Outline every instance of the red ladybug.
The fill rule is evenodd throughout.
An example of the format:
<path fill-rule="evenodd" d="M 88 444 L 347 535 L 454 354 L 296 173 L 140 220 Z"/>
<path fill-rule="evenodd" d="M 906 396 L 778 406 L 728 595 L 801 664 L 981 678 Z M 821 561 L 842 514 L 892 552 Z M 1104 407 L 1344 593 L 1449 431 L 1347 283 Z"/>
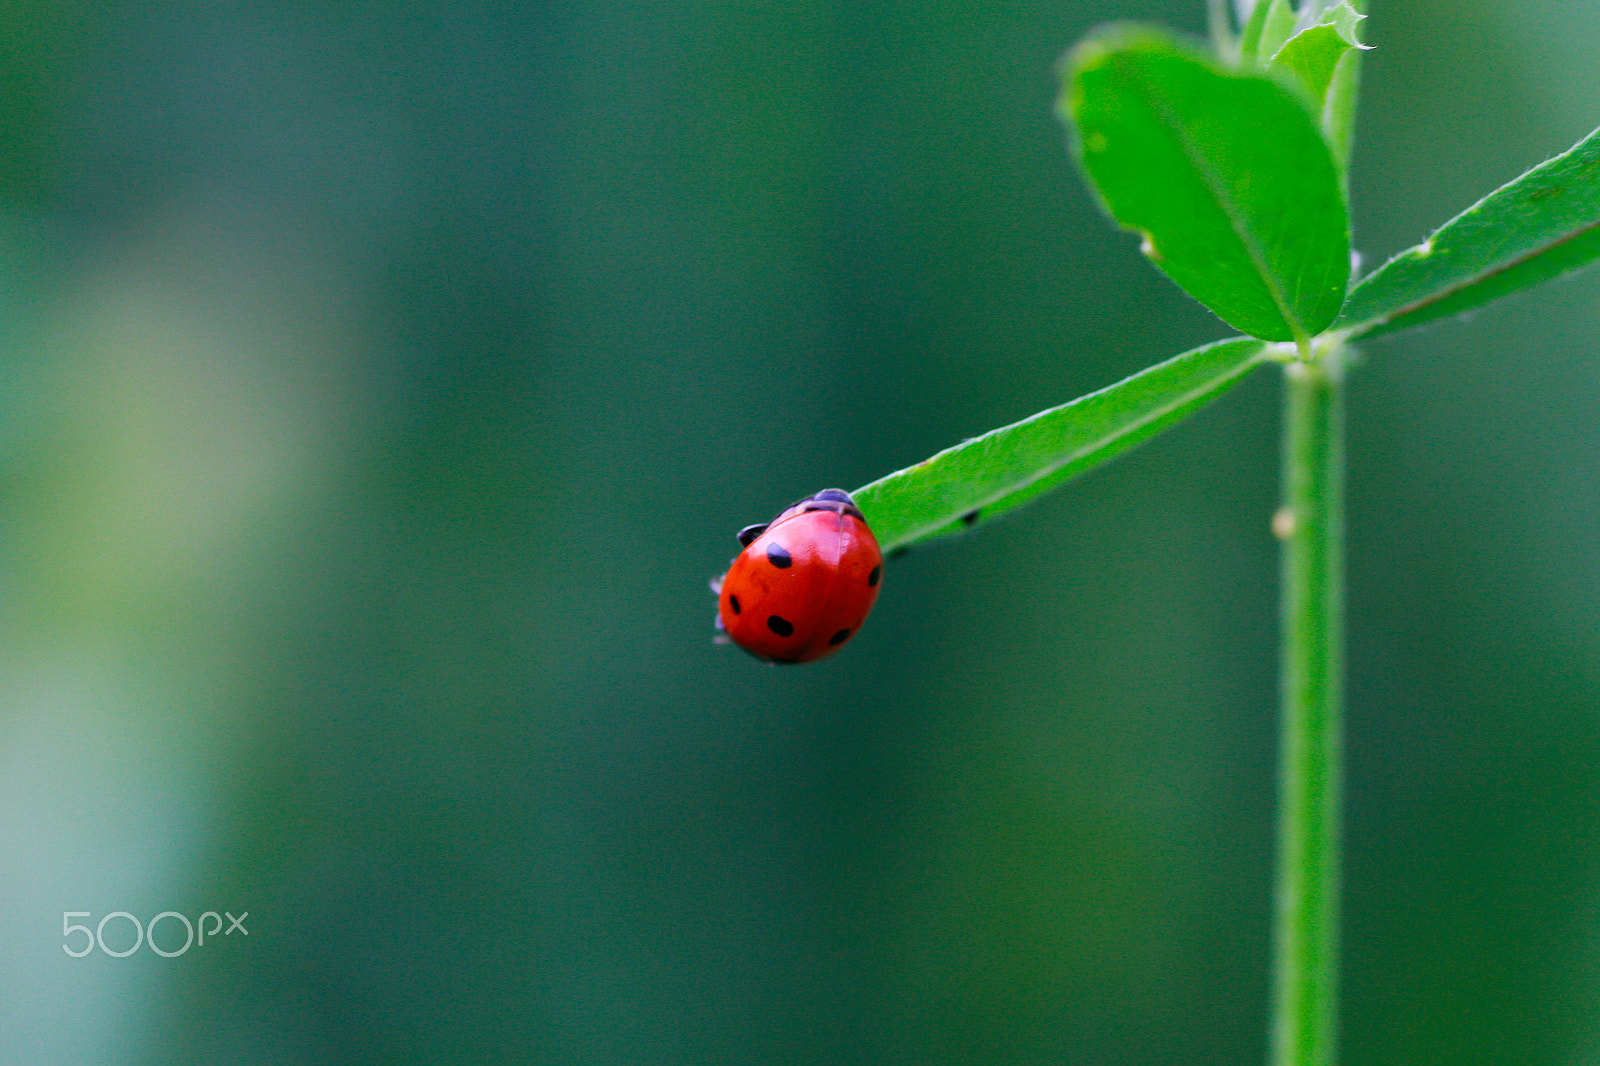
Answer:
<path fill-rule="evenodd" d="M 883 558 L 876 540 L 850 495 L 840 489 L 826 489 L 787 508 L 768 524 L 746 527 L 737 536 L 746 547 L 712 588 L 719 593 L 719 614 L 716 624 L 735 643 L 758 658 L 785 663 L 808 662 L 832 654 L 859 630 L 877 598 Z"/>

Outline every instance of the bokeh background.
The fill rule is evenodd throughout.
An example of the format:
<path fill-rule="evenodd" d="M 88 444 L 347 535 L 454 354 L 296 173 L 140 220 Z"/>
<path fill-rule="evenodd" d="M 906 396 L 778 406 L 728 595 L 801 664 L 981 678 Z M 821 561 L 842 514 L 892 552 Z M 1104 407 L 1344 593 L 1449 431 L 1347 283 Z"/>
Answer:
<path fill-rule="evenodd" d="M 1141 262 L 1133 240 L 1104 225 L 1068 163 L 1051 110 L 1056 56 L 1096 22 L 1136 16 L 1199 32 L 1204 14 L 1192 0 L 1019 0 L 1007 3 L 323 3 L 36 0 L 0 8 L 0 1062 L 22 1063 L 1250 1063 L 1263 1058 L 1273 763 L 1277 381 L 1266 370 L 1195 419 L 1002 524 L 895 562 L 872 622 L 842 655 L 807 668 L 773 669 L 711 643 L 709 578 L 734 554 L 733 531 L 822 486 L 856 487 L 966 437 L 1085 392 L 1227 331 Z M 1591 1064 L 1600 1053 L 1600 280 L 1593 274 L 1369 351 L 1351 386 L 1347 1063 Z M 1593 0 L 1374 0 L 1353 194 L 1358 247 L 1375 263 L 1600 122 L 1600 23 Z M 248 912 L 246 929 L 177 956 L 67 957 L 63 914 Z M 120 917 L 103 929 L 113 951 L 134 939 Z"/>

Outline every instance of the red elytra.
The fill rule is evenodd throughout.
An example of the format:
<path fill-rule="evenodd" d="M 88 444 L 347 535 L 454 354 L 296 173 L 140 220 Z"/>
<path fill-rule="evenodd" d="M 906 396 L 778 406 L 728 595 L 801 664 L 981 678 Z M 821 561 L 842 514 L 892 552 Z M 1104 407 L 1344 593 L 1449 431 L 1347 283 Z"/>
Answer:
<path fill-rule="evenodd" d="M 818 660 L 836 651 L 856 633 L 876 602 L 882 567 L 882 552 L 850 494 L 838 489 L 826 489 L 791 506 L 766 525 L 749 526 L 738 535 L 745 547 L 716 587 L 719 594 L 718 626 L 733 642 L 759 658 L 784 664 Z"/>

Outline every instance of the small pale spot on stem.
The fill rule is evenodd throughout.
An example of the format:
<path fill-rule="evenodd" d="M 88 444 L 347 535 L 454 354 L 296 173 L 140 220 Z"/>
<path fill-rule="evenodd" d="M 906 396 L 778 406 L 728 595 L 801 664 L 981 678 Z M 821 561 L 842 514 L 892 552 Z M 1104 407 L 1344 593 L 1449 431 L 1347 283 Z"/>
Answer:
<path fill-rule="evenodd" d="M 1287 506 L 1279 509 L 1273 514 L 1271 522 L 1271 529 L 1274 536 L 1280 540 L 1287 540 L 1295 533 L 1296 521 L 1293 509 Z"/>

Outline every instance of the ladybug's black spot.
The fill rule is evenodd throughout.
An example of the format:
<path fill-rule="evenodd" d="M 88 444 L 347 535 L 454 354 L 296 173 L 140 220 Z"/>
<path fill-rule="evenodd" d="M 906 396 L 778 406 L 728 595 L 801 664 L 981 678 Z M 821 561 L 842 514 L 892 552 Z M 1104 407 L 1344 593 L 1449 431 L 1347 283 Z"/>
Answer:
<path fill-rule="evenodd" d="M 838 631 L 830 637 L 828 642 L 830 646 L 835 646 L 841 644 L 851 636 L 851 630 L 847 628 Z"/>
<path fill-rule="evenodd" d="M 766 552 L 767 558 L 772 565 L 778 568 L 788 568 L 792 563 L 792 558 L 788 551 L 780 545 L 774 543 L 769 545 Z"/>
<path fill-rule="evenodd" d="M 881 575 L 881 564 L 874 567 L 869 574 L 867 581 L 869 587 L 875 587 L 879 582 Z"/>
<path fill-rule="evenodd" d="M 736 534 L 737 538 L 742 545 L 747 547 L 751 543 L 758 537 L 768 528 L 768 524 L 755 524 L 743 528 Z"/>
<path fill-rule="evenodd" d="M 730 595 L 729 600 L 730 606 L 734 614 L 737 615 L 741 613 L 741 606 L 736 595 Z"/>
<path fill-rule="evenodd" d="M 979 510 L 975 509 L 968 512 L 961 517 L 962 522 L 969 527 L 975 524 L 979 517 Z"/>
<path fill-rule="evenodd" d="M 794 631 L 792 623 L 778 615 L 770 615 L 767 620 L 767 626 L 774 634 L 784 637 L 790 637 Z"/>

